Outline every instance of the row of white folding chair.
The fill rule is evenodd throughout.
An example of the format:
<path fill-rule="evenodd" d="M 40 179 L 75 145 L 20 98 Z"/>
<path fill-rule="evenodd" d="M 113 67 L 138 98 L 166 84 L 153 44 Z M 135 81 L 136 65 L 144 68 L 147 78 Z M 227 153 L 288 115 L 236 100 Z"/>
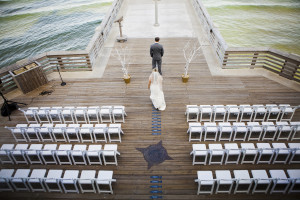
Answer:
<path fill-rule="evenodd" d="M 10 130 L 17 143 L 18 142 L 89 142 L 93 143 L 102 142 L 107 142 L 107 136 L 109 142 L 121 142 L 121 134 L 124 134 L 121 127 L 121 124 L 109 124 L 109 126 L 106 124 L 70 124 L 42 124 L 29 124 L 29 126 L 26 124 L 19 124 L 14 127 L 4 127 Z"/>
<path fill-rule="evenodd" d="M 289 143 L 287 148 L 286 143 L 272 143 L 272 148 L 269 143 L 256 143 L 257 149 L 253 143 L 241 143 L 241 148 L 238 147 L 237 143 L 225 143 L 224 147 L 220 144 L 208 144 L 208 150 L 205 144 L 193 144 L 191 153 L 189 154 L 193 156 L 193 165 L 198 164 L 208 165 L 215 164 L 243 164 L 247 163 L 252 164 L 289 164 L 300 163 L 300 143 Z"/>
<path fill-rule="evenodd" d="M 189 141 L 226 141 L 249 141 L 253 140 L 258 141 L 272 140 L 270 141 L 279 140 L 300 140 L 300 122 L 276 122 L 276 125 L 272 122 L 261 122 L 261 124 L 258 122 L 247 122 L 247 124 L 243 122 L 233 122 L 232 124 L 228 122 L 219 122 L 218 125 L 213 122 L 206 122 L 202 125 L 198 122 L 189 123 L 189 127 L 188 131 L 189 137 Z"/>
<path fill-rule="evenodd" d="M 105 165 L 110 164 L 118 165 L 117 159 L 117 155 L 120 155 L 117 144 L 105 144 L 102 151 L 102 145 L 81 145 L 62 144 L 58 146 L 57 144 L 45 144 L 43 148 L 43 144 L 31 144 L 29 147 L 29 144 L 17 144 L 16 146 L 13 144 L 3 144 L 0 151 L 0 160 L 2 165 L 6 163 L 11 164 L 56 164 L 63 165 L 61 164 L 77 165 L 82 164 L 87 165 L 97 164 L 102 165 L 102 159 Z"/>
<path fill-rule="evenodd" d="M 35 192 L 48 192 L 81 193 L 85 193 L 89 192 L 96 193 L 109 193 L 113 194 L 112 186 L 112 182 L 116 182 L 116 179 L 113 179 L 113 171 L 103 170 L 99 170 L 96 177 L 96 170 L 81 170 L 81 174 L 79 170 L 71 170 L 51 169 L 47 171 L 46 169 L 17 169 L 16 171 L 13 169 L 1 169 L 0 174 L 0 191 L 7 191 L 16 192 L 20 191 Z"/>
<path fill-rule="evenodd" d="M 193 105 L 187 105 L 185 113 L 187 117 L 187 122 L 196 121 L 205 122 L 203 121 L 212 122 L 231 122 L 254 121 L 291 121 L 293 117 L 295 112 L 300 106 L 291 106 L 288 104 L 278 104 L 280 105 L 272 104 L 268 104 L 264 105 L 260 104 L 253 105 L 245 104 L 243 105 L 199 105 L 201 106 Z"/>
<path fill-rule="evenodd" d="M 30 107 L 26 109 L 18 109 L 23 112 L 26 119 L 28 123 L 102 123 L 106 122 L 111 123 L 118 123 L 122 122 L 125 123 L 124 117 L 127 116 L 124 106 L 101 106 L 80 107 L 69 106 L 65 107 Z"/>
<path fill-rule="evenodd" d="M 283 193 L 283 194 L 296 192 L 296 194 L 300 192 L 299 188 L 300 180 L 300 169 L 290 169 L 292 170 L 287 170 L 288 178 L 284 170 L 269 170 L 270 178 L 266 170 L 251 170 L 252 177 L 250 177 L 250 173 L 246 170 L 233 170 L 233 173 L 229 170 L 216 170 L 214 179 L 212 171 L 197 171 L 198 178 L 194 181 L 198 183 L 198 189 L 197 194 L 202 194 L 225 193 L 230 194 L 233 192 L 234 194 L 239 193 L 253 194 L 256 193 L 271 193 L 269 194 L 278 193 Z M 234 177 L 232 179 L 232 173 Z"/>

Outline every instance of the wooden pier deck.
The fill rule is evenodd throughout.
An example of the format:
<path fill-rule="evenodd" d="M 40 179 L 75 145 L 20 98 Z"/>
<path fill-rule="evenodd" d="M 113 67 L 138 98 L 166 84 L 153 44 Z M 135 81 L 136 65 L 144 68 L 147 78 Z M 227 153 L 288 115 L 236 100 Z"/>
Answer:
<path fill-rule="evenodd" d="M 38 89 L 27 94 L 20 96 L 12 100 L 19 102 L 28 103 L 28 106 L 82 106 L 125 105 L 127 114 L 126 123 L 122 124 L 122 128 L 125 133 L 122 138 L 122 143 L 118 143 L 118 149 L 121 154 L 118 159 L 118 166 L 103 166 L 31 165 L 1 165 L 1 168 L 60 169 L 74 169 L 113 170 L 117 182 L 113 183 L 114 194 L 71 194 L 49 193 L 16 193 L 4 192 L 0 193 L 0 199 L 94 199 L 150 199 L 150 175 L 157 175 L 162 176 L 162 183 L 163 199 L 222 199 L 226 198 L 233 199 L 299 199 L 299 195 L 266 195 L 262 194 L 248 195 L 243 194 L 231 195 L 224 194 L 212 195 L 196 195 L 198 185 L 194 181 L 197 176 L 197 170 L 238 169 L 287 169 L 300 168 L 300 164 L 286 165 L 275 164 L 271 165 L 253 165 L 249 164 L 237 165 L 192 165 L 192 157 L 189 155 L 192 149 L 192 143 L 188 142 L 188 136 L 186 132 L 188 127 L 184 113 L 186 105 L 191 104 L 204 105 L 223 104 L 264 104 L 273 103 L 277 104 L 284 103 L 295 105 L 300 104 L 300 93 L 263 77 L 216 77 L 211 75 L 203 54 L 197 57 L 190 67 L 190 79 L 188 83 L 182 83 L 181 78 L 184 68 L 184 60 L 181 49 L 189 38 L 162 38 L 161 42 L 165 49 L 162 68 L 164 80 L 163 85 L 167 109 L 161 113 L 162 135 L 152 135 L 151 129 L 152 113 L 152 105 L 149 98 L 150 92 L 147 88 L 148 78 L 151 72 L 151 60 L 149 54 L 149 45 L 153 43 L 153 39 L 129 38 L 126 45 L 134 47 L 132 51 L 134 62 L 129 69 L 132 78 L 131 83 L 126 85 L 121 78 L 122 74 L 121 68 L 115 57 L 110 58 L 102 79 L 92 79 L 68 80 L 66 86 L 61 87 L 59 81 L 52 81 Z M 145 148 L 153 144 L 157 144 L 160 140 L 173 160 L 167 160 L 159 165 L 155 165 L 148 170 L 147 164 L 142 155 L 136 148 Z M 25 118 L 21 112 L 15 111 L 12 115 L 12 121 L 0 116 L 1 143 L 16 143 L 9 131 L 2 127 L 7 126 L 14 126 L 18 123 L 25 123 Z M 43 90 L 53 90 L 52 94 L 43 96 L 39 95 Z M 300 120 L 300 116 L 297 112 L 293 120 Z M 207 144 L 213 142 L 202 142 Z"/>

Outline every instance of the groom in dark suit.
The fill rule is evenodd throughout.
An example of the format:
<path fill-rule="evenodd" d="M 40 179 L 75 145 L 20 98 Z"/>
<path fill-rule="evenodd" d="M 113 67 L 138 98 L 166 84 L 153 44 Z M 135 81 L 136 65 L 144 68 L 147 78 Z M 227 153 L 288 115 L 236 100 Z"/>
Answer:
<path fill-rule="evenodd" d="M 164 53 L 164 50 L 162 45 L 160 44 L 159 43 L 160 38 L 158 37 L 155 38 L 155 43 L 150 46 L 150 54 L 152 58 L 152 69 L 156 67 L 157 65 L 158 69 L 158 72 L 162 75 L 161 69 L 162 57 Z"/>

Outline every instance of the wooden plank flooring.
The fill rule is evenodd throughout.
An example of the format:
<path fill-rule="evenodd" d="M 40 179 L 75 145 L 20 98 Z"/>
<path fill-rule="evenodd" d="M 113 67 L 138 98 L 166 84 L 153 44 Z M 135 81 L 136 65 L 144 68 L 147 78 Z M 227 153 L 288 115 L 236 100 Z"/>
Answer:
<path fill-rule="evenodd" d="M 226 198 L 235 199 L 297 199 L 298 195 L 265 195 L 261 194 L 249 195 L 240 194 L 236 195 L 219 194 L 215 195 L 196 195 L 198 185 L 194 182 L 197 170 L 240 169 L 285 169 L 300 168 L 300 164 L 286 165 L 210 165 L 192 165 L 192 159 L 189 155 L 193 144 L 188 142 L 188 137 L 186 133 L 188 125 L 184 114 L 186 104 L 250 104 L 287 103 L 293 105 L 300 105 L 300 93 L 263 77 L 212 77 L 203 55 L 198 56 L 190 67 L 190 81 L 185 84 L 181 82 L 181 77 L 184 67 L 184 60 L 181 50 L 188 38 L 162 38 L 161 42 L 165 49 L 162 68 L 164 80 L 163 86 L 167 107 L 165 111 L 161 112 L 162 124 L 162 134 L 158 136 L 151 135 L 152 104 L 149 98 L 150 92 L 147 88 L 148 78 L 151 72 L 151 59 L 149 55 L 149 46 L 153 43 L 153 39 L 146 39 L 130 38 L 126 44 L 130 47 L 135 47 L 132 51 L 134 62 L 129 69 L 132 78 L 131 83 L 126 85 L 121 78 L 122 74 L 121 68 L 116 58 L 111 57 L 102 79 L 93 79 L 67 80 L 67 86 L 61 87 L 59 81 L 53 81 L 46 85 L 25 95 L 20 96 L 12 100 L 19 102 L 28 103 L 28 106 L 64 106 L 125 105 L 127 114 L 126 123 L 121 125 L 125 134 L 122 138 L 122 143 L 118 143 L 121 155 L 118 159 L 119 166 L 60 166 L 52 165 L 48 166 L 34 165 L 2 165 L 1 168 L 27 168 L 34 169 L 38 168 L 55 169 L 76 169 L 113 170 L 117 182 L 113 184 L 114 194 L 74 194 L 42 193 L 0 193 L 0 199 L 131 199 L 150 199 L 150 175 L 163 175 L 162 183 L 163 199 L 222 199 Z M 142 155 L 136 148 L 145 148 L 162 140 L 163 145 L 173 159 L 147 169 L 147 164 Z M 18 123 L 24 123 L 25 119 L 21 112 L 15 111 L 12 115 L 12 122 L 2 116 L 0 119 L 1 143 L 15 143 L 13 137 L 3 126 L 14 126 Z M 53 94 L 44 96 L 38 95 L 45 90 L 53 90 Z M 294 120 L 300 120 L 300 114 L 296 113 Z M 212 142 L 203 142 L 207 144 Z"/>

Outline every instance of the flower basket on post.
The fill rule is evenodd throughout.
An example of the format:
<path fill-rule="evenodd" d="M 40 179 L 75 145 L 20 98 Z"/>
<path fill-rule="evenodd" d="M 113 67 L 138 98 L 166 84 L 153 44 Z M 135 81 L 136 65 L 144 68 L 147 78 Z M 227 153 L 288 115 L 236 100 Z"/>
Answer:
<path fill-rule="evenodd" d="M 185 57 L 186 62 L 184 72 L 184 74 L 182 74 L 182 81 L 185 83 L 187 83 L 189 78 L 188 71 L 190 64 L 194 58 L 198 55 L 198 53 L 201 49 L 201 45 L 199 43 L 196 38 L 195 38 L 191 40 L 187 42 L 187 43 L 183 49 L 184 59 Z"/>
<path fill-rule="evenodd" d="M 127 46 L 125 47 L 115 48 L 112 55 L 118 59 L 120 61 L 122 69 L 124 82 L 127 84 L 130 83 L 131 77 L 129 73 L 128 72 L 129 65 L 131 64 L 130 61 L 130 51 Z"/>

